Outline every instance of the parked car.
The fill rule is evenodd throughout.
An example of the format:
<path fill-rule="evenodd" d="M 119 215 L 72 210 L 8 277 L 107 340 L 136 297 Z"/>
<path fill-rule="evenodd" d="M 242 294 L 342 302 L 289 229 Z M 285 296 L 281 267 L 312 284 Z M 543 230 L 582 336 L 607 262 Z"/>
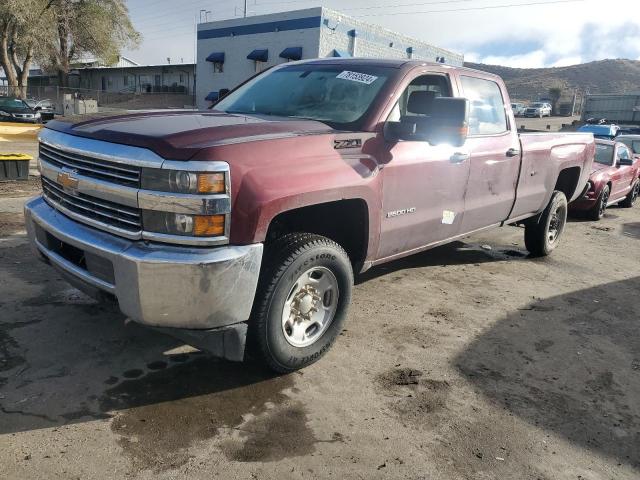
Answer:
<path fill-rule="evenodd" d="M 640 135 L 640 128 L 639 126 L 627 125 L 620 125 L 617 134 L 618 136 L 623 135 Z"/>
<path fill-rule="evenodd" d="M 342 59 L 312 60 L 274 66 L 231 91 L 210 110 L 198 112 L 145 112 L 73 124 L 54 120 L 40 133 L 40 158 L 43 195 L 25 204 L 27 230 L 34 250 L 80 288 L 94 296 L 116 299 L 120 309 L 133 321 L 155 327 L 228 359 L 243 360 L 247 344 L 254 356 L 276 371 L 289 372 L 313 363 L 328 351 L 345 325 L 355 272 L 446 243 L 485 228 L 523 224 L 525 245 L 534 257 L 548 255 L 558 246 L 565 230 L 568 202 L 580 196 L 588 179 L 595 150 L 593 135 L 575 133 L 517 134 L 505 85 L 497 75 L 416 60 Z"/>
<path fill-rule="evenodd" d="M 40 112 L 33 109 L 23 100 L 11 97 L 0 97 L 0 121 L 20 122 L 37 123 L 41 123 L 42 119 Z"/>
<path fill-rule="evenodd" d="M 578 128 L 578 132 L 588 133 L 592 133 L 596 139 L 610 140 L 614 140 L 616 138 L 619 128 L 616 124 L 585 124 Z"/>
<path fill-rule="evenodd" d="M 530 105 L 525 109 L 524 114 L 525 117 L 537 117 L 542 118 L 546 116 L 551 116 L 552 106 L 548 103 L 541 102 L 537 102 Z"/>
<path fill-rule="evenodd" d="M 583 196 L 570 204 L 570 210 L 574 212 L 584 212 L 591 220 L 600 220 L 604 215 L 607 207 L 616 204 L 628 208 L 633 207 L 640 191 L 640 160 L 634 157 L 630 150 L 624 143 L 598 139 L 596 143 L 596 153 L 592 171 L 587 188 Z"/>
<path fill-rule="evenodd" d="M 630 150 L 634 157 L 640 157 L 640 134 L 634 134 L 636 135 L 628 134 L 620 135 L 616 136 L 616 141 L 620 142 L 626 145 Z"/>
<path fill-rule="evenodd" d="M 25 102 L 30 107 L 36 112 L 40 112 L 41 118 L 43 122 L 48 121 L 54 119 L 55 113 L 55 107 L 51 100 L 47 99 L 38 100 L 34 99 L 26 99 Z"/>
<path fill-rule="evenodd" d="M 523 116 L 525 111 L 526 107 L 523 103 L 511 103 L 512 110 L 514 114 L 514 116 L 518 117 Z"/>

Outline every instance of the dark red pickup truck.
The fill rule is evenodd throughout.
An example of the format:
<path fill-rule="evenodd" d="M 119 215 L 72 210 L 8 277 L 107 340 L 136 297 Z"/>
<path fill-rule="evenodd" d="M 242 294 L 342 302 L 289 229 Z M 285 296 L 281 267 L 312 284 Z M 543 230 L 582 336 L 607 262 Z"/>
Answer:
<path fill-rule="evenodd" d="M 245 340 L 252 353 L 278 372 L 292 371 L 314 362 L 328 350 L 344 325 L 355 273 L 487 228 L 523 223 L 526 247 L 534 255 L 547 255 L 557 246 L 566 223 L 567 203 L 583 194 L 595 155 L 592 134 L 518 134 L 506 90 L 500 78 L 474 70 L 402 60 L 327 59 L 284 64 L 256 76 L 224 97 L 211 111 L 142 113 L 70 124 L 52 121 L 40 135 L 39 167 L 42 174 L 43 195 L 26 204 L 27 227 L 34 250 L 75 285 L 94 296 L 116 299 L 121 311 L 136 322 L 156 327 L 234 361 L 245 357 Z"/>

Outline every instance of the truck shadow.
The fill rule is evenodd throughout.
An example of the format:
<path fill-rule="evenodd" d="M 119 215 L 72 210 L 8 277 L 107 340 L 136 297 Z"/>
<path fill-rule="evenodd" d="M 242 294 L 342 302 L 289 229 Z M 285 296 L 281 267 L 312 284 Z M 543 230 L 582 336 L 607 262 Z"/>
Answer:
<path fill-rule="evenodd" d="M 112 308 L 98 304 L 69 286 L 50 268 L 34 258 L 25 244 L 16 248 L 0 248 L 0 277 L 5 288 L 0 304 L 0 434 L 5 434 L 110 418 L 122 411 L 142 408 L 150 422 L 154 418 L 156 431 L 165 421 L 168 431 L 203 430 L 212 434 L 219 428 L 241 424 L 244 413 L 260 411 L 267 402 L 277 405 L 288 400 L 282 392 L 294 386 L 292 376 L 277 376 L 258 365 L 226 362 L 192 350 L 185 353 L 180 341 L 134 324 L 125 324 L 123 316 Z"/>
<path fill-rule="evenodd" d="M 489 247 L 462 241 L 457 241 L 374 267 L 355 278 L 357 285 L 379 277 L 398 271 L 414 268 L 419 268 L 450 265 L 462 265 L 487 263 L 527 258 L 529 255 L 527 251 L 519 247 L 493 246 Z"/>
<path fill-rule="evenodd" d="M 475 389 L 504 409 L 534 425 L 543 428 L 579 445 L 636 467 L 640 466 L 640 384 L 640 304 L 636 301 L 640 286 L 640 276 L 534 302 L 527 307 L 509 315 L 471 343 L 455 360 L 456 367 Z"/>
<path fill-rule="evenodd" d="M 623 235 L 631 237 L 636 239 L 640 239 L 640 222 L 633 222 L 629 223 L 624 223 L 622 229 Z"/>

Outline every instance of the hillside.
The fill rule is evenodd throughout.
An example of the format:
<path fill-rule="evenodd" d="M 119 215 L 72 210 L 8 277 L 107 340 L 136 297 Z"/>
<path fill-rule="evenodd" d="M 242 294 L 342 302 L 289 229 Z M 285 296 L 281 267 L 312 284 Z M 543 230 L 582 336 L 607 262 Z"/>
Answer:
<path fill-rule="evenodd" d="M 594 93 L 632 93 L 640 92 L 640 61 L 619 59 L 615 60 L 605 60 L 564 67 L 527 69 L 471 63 L 465 63 L 465 66 L 497 74 L 505 80 L 512 99 L 525 100 L 534 100 L 547 94 L 549 88 L 556 86 L 563 86 L 566 93 L 577 89 L 579 93 L 585 92 Z"/>

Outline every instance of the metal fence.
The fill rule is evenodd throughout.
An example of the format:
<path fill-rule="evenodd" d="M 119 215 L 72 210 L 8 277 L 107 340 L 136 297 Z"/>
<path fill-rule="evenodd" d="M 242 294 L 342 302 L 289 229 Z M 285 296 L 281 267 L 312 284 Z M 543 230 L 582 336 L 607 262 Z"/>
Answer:
<path fill-rule="evenodd" d="M 26 91 L 26 97 L 38 100 L 48 100 L 53 104 L 57 114 L 63 114 L 63 107 L 65 94 L 69 94 L 74 98 L 85 100 L 96 100 L 99 111 L 111 112 L 118 112 L 132 110 L 170 109 L 196 109 L 194 96 L 190 94 L 170 92 L 135 92 L 125 91 L 121 92 L 52 86 L 27 86 Z M 13 96 L 20 94 L 20 88 L 5 85 L 0 87 L 0 95 Z"/>

